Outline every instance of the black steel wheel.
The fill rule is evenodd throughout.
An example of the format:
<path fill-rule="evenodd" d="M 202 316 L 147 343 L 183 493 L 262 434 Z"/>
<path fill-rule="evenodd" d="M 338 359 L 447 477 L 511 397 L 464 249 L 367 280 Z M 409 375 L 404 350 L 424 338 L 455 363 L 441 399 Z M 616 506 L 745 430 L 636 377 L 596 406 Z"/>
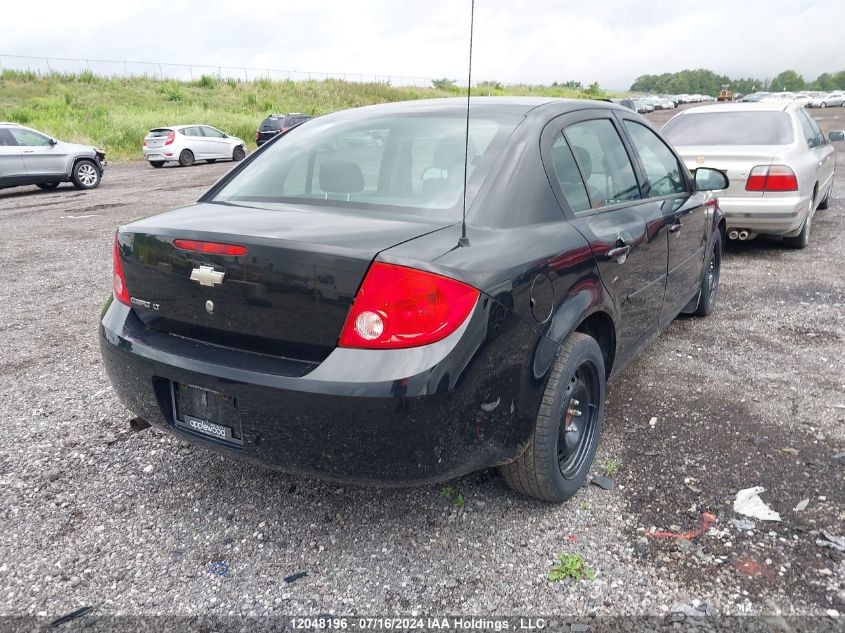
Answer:
<path fill-rule="evenodd" d="M 694 314 L 697 316 L 706 316 L 710 314 L 714 311 L 720 278 L 721 266 L 721 260 L 723 248 L 721 231 L 716 231 L 708 260 L 702 277 L 698 303 Z"/>
<path fill-rule="evenodd" d="M 189 150 L 185 149 L 180 154 L 179 159 L 179 163 L 182 167 L 186 167 L 191 166 L 194 162 L 195 158 L 193 153 Z"/>
<path fill-rule="evenodd" d="M 572 334 L 562 346 L 550 373 L 539 410 L 536 417 L 534 432 L 524 452 L 514 461 L 500 467 L 501 474 L 511 488 L 526 495 L 552 502 L 561 502 L 574 496 L 584 483 L 589 473 L 601 433 L 606 386 L 606 378 L 603 354 L 596 340 L 586 334 L 577 332 Z"/>

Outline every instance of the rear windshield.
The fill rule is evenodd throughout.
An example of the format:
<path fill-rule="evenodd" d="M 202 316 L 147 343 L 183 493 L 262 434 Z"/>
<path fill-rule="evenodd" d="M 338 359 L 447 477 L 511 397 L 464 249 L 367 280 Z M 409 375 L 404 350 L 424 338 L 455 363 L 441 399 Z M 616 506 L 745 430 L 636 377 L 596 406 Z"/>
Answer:
<path fill-rule="evenodd" d="M 270 146 L 221 190 L 214 200 L 272 208 L 278 203 L 292 203 L 336 206 L 350 211 L 361 208 L 441 219 L 459 219 L 462 202 L 466 124 L 465 114 L 455 111 L 364 116 L 360 113 L 340 113 L 314 119 L 290 132 Z M 467 203 L 471 201 L 521 117 L 486 113 L 472 116 L 469 131 Z"/>
<path fill-rule="evenodd" d="M 788 113 L 779 111 L 749 111 L 747 112 L 719 112 L 687 114 L 676 117 L 667 123 L 662 129 L 664 136 L 673 144 L 679 146 L 708 145 L 784 145 L 793 142 L 792 122 Z"/>
<path fill-rule="evenodd" d="M 149 132 L 148 136 L 153 138 L 158 137 L 163 137 L 167 136 L 172 131 L 169 129 L 153 129 Z"/>

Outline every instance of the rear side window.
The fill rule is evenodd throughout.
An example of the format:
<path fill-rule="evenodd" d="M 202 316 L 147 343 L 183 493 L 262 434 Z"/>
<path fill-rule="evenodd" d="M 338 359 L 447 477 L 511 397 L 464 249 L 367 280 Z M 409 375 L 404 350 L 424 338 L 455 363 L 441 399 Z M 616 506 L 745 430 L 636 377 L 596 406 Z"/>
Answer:
<path fill-rule="evenodd" d="M 641 196 L 632 165 L 624 145 L 612 122 L 607 119 L 598 119 L 574 124 L 566 128 L 564 133 L 572 149 L 586 184 L 592 208 L 597 209 L 603 207 L 639 199 Z"/>
<path fill-rule="evenodd" d="M 712 112 L 685 114 L 675 117 L 662 128 L 663 135 L 675 146 L 714 145 L 781 145 L 790 144 L 793 140 L 793 128 L 791 119 L 788 113 L 780 111 L 757 111 Z"/>
<path fill-rule="evenodd" d="M 650 197 L 657 197 L 686 192 L 686 186 L 678 160 L 660 138 L 651 130 L 639 123 L 627 120 L 624 124 L 642 164 L 648 181 Z"/>
<path fill-rule="evenodd" d="M 574 212 L 583 211 L 591 208 L 591 203 L 577 163 L 570 148 L 562 135 L 557 137 L 551 149 L 551 153 L 554 170 L 568 204 Z"/>
<path fill-rule="evenodd" d="M 0 146 L 17 146 L 17 143 L 14 138 L 11 134 L 7 129 L 0 129 Z"/>

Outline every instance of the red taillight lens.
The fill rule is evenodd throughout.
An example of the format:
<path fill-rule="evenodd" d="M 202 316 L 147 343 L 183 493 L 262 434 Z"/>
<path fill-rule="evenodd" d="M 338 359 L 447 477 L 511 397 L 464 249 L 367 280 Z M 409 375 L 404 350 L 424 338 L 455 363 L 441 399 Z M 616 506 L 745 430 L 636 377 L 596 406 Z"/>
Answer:
<path fill-rule="evenodd" d="M 181 239 L 178 239 L 173 242 L 174 246 L 182 250 L 192 251 L 213 254 L 236 256 L 241 256 L 247 254 L 247 248 L 243 246 L 221 243 Z"/>
<path fill-rule="evenodd" d="M 130 298 L 126 285 L 121 262 L 119 250 L 119 244 L 117 235 L 115 235 L 113 254 L 113 283 L 114 295 L 117 300 L 127 305 L 131 305 Z"/>
<path fill-rule="evenodd" d="M 754 167 L 749 174 L 746 184 L 746 190 L 751 191 L 798 191 L 798 186 L 797 179 L 792 169 L 784 165 L 775 165 L 767 166 L 763 165 Z"/>
<path fill-rule="evenodd" d="M 169 145 L 173 143 L 175 139 L 175 132 L 171 130 L 172 131 L 169 131 L 165 145 Z"/>
<path fill-rule="evenodd" d="M 260 130 L 257 129 L 256 132 L 255 136 L 255 140 L 258 141 L 260 138 Z"/>
<path fill-rule="evenodd" d="M 341 333 L 339 347 L 379 349 L 393 349 L 420 346 L 441 340 L 456 330 L 470 314 L 479 296 L 478 290 L 461 282 L 439 275 L 405 267 L 377 262 L 371 266 L 356 296 Z"/>

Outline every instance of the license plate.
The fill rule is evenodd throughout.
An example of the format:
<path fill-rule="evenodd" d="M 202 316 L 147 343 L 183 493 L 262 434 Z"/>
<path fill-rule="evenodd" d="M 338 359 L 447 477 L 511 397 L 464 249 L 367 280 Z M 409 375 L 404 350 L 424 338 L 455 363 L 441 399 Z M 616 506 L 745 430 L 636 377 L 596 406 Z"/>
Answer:
<path fill-rule="evenodd" d="M 223 442 L 239 445 L 243 443 L 239 408 L 235 398 L 211 389 L 183 383 L 172 383 L 172 394 L 175 425 L 181 429 Z"/>

